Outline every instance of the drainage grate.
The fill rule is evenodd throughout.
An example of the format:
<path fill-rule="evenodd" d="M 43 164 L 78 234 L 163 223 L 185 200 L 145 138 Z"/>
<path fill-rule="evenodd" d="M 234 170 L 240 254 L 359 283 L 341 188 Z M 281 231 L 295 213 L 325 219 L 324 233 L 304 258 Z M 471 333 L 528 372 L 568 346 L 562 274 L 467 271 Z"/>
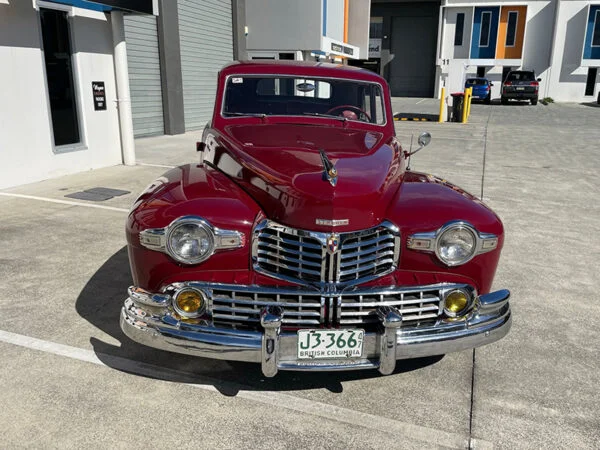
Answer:
<path fill-rule="evenodd" d="M 102 187 L 97 187 L 82 191 L 69 194 L 65 195 L 65 197 L 81 200 L 94 201 L 99 202 L 108 200 L 117 196 L 125 195 L 130 193 L 130 191 L 121 190 Z"/>
<path fill-rule="evenodd" d="M 115 197 L 125 195 L 130 193 L 130 191 L 116 189 L 101 187 L 98 187 L 89 189 L 82 191 L 87 193 L 105 196 Z"/>

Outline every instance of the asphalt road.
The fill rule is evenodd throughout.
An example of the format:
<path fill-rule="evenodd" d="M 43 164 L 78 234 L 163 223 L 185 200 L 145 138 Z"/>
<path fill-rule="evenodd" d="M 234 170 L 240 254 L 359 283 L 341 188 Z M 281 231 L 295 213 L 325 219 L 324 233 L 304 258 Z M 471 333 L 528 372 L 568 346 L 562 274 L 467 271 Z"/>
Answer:
<path fill-rule="evenodd" d="M 168 447 L 221 448 L 588 448 L 600 448 L 600 302 L 597 292 L 600 241 L 597 235 L 600 213 L 597 174 L 599 170 L 600 109 L 582 105 L 509 105 L 474 105 L 469 124 L 397 122 L 397 132 L 407 146 L 425 128 L 433 134 L 432 144 L 413 157 L 412 169 L 437 174 L 482 197 L 504 220 L 507 236 L 494 287 L 511 289 L 514 318 L 512 332 L 502 341 L 476 350 L 398 363 L 396 373 L 384 378 L 374 371 L 330 374 L 279 373 L 275 379 L 265 379 L 256 365 L 192 358 L 144 348 L 128 340 L 118 327 L 119 310 L 130 280 L 124 237 L 124 223 L 128 208 L 137 193 L 169 166 L 196 160 L 193 143 L 200 133 L 136 140 L 140 166 L 108 168 L 0 191 L 0 328 L 0 371 L 2 448 L 159 448 Z M 101 202 L 74 201 L 64 195 L 98 186 L 127 190 L 132 193 Z M 435 100 L 394 99 L 395 112 L 436 112 Z"/>

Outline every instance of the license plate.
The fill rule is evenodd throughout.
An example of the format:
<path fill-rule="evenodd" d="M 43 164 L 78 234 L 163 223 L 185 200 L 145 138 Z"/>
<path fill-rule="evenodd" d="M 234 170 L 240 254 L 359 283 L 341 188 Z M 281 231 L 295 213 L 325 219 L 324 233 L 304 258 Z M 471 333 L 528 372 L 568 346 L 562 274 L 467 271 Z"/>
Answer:
<path fill-rule="evenodd" d="M 353 358 L 362 356 L 364 336 L 365 332 L 361 329 L 345 329 L 343 330 L 298 330 L 298 338 L 297 355 L 298 359 L 342 359 Z"/>
<path fill-rule="evenodd" d="M 525 88 L 523 87 L 516 87 L 516 90 L 521 91 L 525 90 Z"/>

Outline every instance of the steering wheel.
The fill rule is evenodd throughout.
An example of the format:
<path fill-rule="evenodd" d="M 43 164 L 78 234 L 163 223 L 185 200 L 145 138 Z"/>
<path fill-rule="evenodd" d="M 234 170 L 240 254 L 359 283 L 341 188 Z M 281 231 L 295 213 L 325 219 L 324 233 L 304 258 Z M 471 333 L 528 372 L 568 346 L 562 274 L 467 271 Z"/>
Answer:
<path fill-rule="evenodd" d="M 340 110 L 351 110 L 359 113 L 359 117 L 361 113 L 362 114 L 367 118 L 369 122 L 371 122 L 371 118 L 367 112 L 356 106 L 352 105 L 340 105 L 332 108 L 327 111 L 326 114 L 331 114 L 335 111 Z"/>

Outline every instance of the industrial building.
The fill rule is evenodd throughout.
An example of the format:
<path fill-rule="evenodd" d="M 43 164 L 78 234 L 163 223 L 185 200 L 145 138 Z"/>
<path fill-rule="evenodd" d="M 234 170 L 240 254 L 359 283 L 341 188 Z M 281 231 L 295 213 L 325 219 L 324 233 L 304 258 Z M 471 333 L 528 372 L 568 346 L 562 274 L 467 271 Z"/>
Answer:
<path fill-rule="evenodd" d="M 439 97 L 442 87 L 446 87 L 446 92 L 462 91 L 466 77 L 484 76 L 494 82 L 492 97 L 500 97 L 501 82 L 508 71 L 521 68 L 535 71 L 540 79 L 540 97 L 551 97 L 558 102 L 583 102 L 595 100 L 598 95 L 600 56 L 600 2 L 571 0 L 542 0 L 520 1 L 467 0 L 417 1 L 371 0 L 370 52 L 368 60 L 349 63 L 376 70 L 389 81 L 393 96 Z"/>
<path fill-rule="evenodd" d="M 375 0 L 93 0 L 0 0 L 0 57 L 4 63 L 0 79 L 0 188 L 121 163 L 135 164 L 135 138 L 201 130 L 211 116 L 216 88 L 216 74 L 222 66 L 235 59 L 312 59 L 360 66 L 376 71 L 388 80 L 393 96 L 439 97 L 443 86 L 448 92 L 462 91 L 466 77 L 485 76 L 494 82 L 493 97 L 498 98 L 502 78 L 510 69 L 533 69 L 540 78 L 540 97 L 552 97 L 555 101 L 590 102 L 599 95 L 600 39 L 600 2 L 569 0 L 492 1 L 442 0 L 403 1 Z"/>

